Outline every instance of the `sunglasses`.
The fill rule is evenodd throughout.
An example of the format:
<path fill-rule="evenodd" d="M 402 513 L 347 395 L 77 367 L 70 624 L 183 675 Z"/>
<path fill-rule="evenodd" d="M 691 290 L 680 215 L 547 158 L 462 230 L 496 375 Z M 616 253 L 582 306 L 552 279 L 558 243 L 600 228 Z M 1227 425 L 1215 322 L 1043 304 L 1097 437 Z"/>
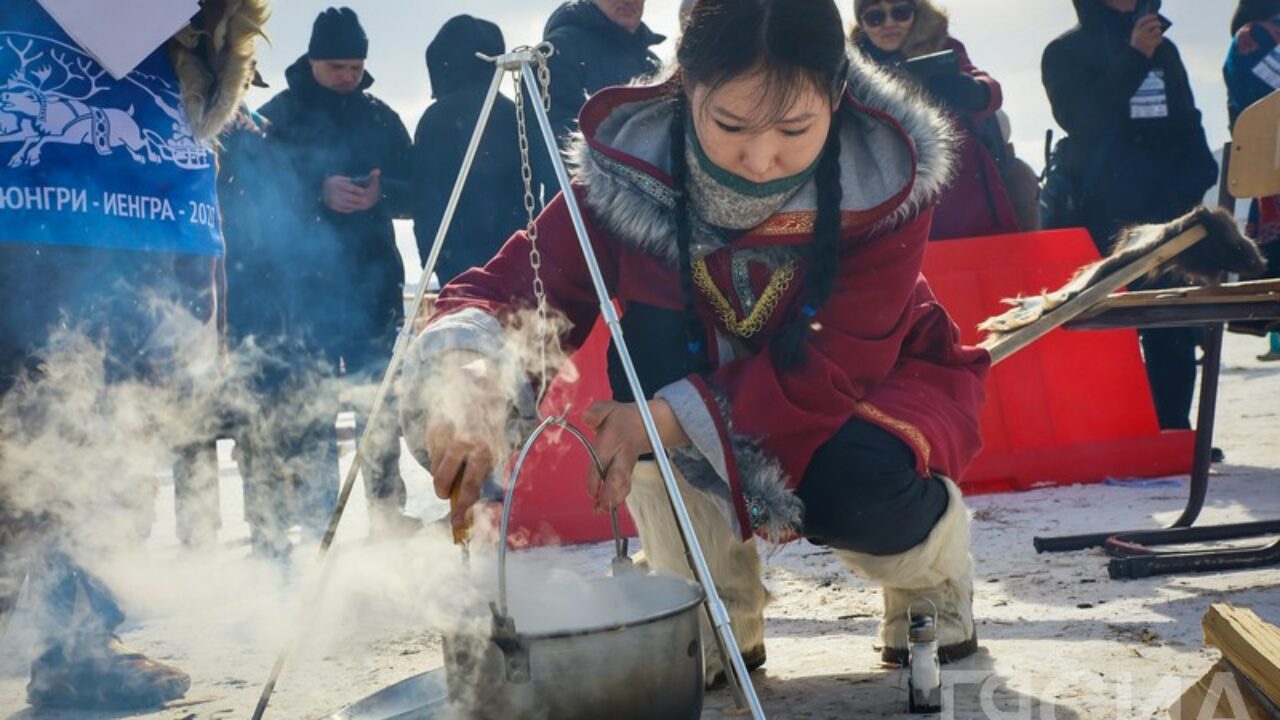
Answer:
<path fill-rule="evenodd" d="M 890 17 L 899 24 L 911 21 L 917 12 L 914 4 L 902 3 L 893 6 L 886 12 L 883 8 L 878 7 L 867 10 L 861 17 L 862 24 L 867 27 L 878 28 L 885 24 Z"/>

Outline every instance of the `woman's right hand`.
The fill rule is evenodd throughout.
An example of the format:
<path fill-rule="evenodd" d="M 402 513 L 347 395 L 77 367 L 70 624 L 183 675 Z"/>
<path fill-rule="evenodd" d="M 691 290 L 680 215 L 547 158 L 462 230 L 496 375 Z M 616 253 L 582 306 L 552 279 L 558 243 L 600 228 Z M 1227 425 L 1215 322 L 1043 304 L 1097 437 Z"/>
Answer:
<path fill-rule="evenodd" d="M 425 440 L 435 492 L 440 499 L 452 499 L 451 525 L 459 534 L 469 526 L 468 512 L 480 497 L 484 481 L 492 471 L 503 450 L 509 413 L 509 403 L 506 396 L 497 385 L 497 373 L 491 362 L 483 358 L 460 353 L 446 359 L 440 372 L 432 381 L 440 395 L 432 402 L 435 417 L 428 422 Z"/>
<path fill-rule="evenodd" d="M 1152 13 L 1137 19 L 1131 38 L 1131 45 L 1147 58 L 1152 58 L 1159 46 L 1163 41 L 1164 28 L 1158 14 Z"/>
<path fill-rule="evenodd" d="M 437 498 L 454 500 L 451 504 L 451 526 L 456 530 L 463 530 L 469 525 L 468 517 L 469 509 L 478 501 L 485 480 L 493 469 L 496 461 L 496 450 L 492 439 L 487 432 L 476 434 L 460 430 L 448 421 L 429 425 L 426 434 L 426 444 L 431 464 L 430 469 Z"/>

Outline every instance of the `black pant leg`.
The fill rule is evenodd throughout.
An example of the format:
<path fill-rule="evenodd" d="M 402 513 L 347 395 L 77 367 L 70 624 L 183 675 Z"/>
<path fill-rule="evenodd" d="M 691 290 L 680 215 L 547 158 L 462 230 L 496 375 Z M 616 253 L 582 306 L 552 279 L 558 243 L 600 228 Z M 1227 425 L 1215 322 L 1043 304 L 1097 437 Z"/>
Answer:
<path fill-rule="evenodd" d="M 949 500 L 947 489 L 939 478 L 920 476 L 915 469 L 915 457 L 911 449 L 897 437 L 875 425 L 856 419 L 849 422 L 815 454 L 796 493 L 805 505 L 804 534 L 811 542 L 839 549 L 876 555 L 894 555 L 909 550 L 925 540 L 947 508 Z"/>
<path fill-rule="evenodd" d="M 1161 429 L 1187 429 L 1191 428 L 1190 413 L 1196 378 L 1196 337 L 1194 328 L 1158 328 L 1140 331 L 1144 359 L 1158 419 Z"/>

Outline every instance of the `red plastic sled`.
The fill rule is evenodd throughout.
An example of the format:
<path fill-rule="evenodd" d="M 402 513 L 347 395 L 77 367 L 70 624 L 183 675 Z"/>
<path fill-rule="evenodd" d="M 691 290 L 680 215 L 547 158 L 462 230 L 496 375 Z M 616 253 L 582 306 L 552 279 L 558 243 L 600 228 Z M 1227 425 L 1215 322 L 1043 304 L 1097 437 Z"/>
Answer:
<path fill-rule="evenodd" d="M 985 448 L 960 481 L 968 493 L 1020 490 L 1041 486 L 1096 482 L 1117 477 L 1156 477 L 1190 472 L 1195 434 L 1190 431 L 1160 432 L 1135 330 L 1075 332 L 1057 329 L 992 369 L 987 385 L 988 399 L 981 420 Z M 936 294 L 961 329 L 965 342 L 976 343 L 980 338 L 975 326 L 981 321 L 1004 310 L 1001 299 L 1061 287 L 1079 267 L 1099 258 L 1087 231 L 1074 229 L 930 243 L 925 260 L 925 272 Z"/>

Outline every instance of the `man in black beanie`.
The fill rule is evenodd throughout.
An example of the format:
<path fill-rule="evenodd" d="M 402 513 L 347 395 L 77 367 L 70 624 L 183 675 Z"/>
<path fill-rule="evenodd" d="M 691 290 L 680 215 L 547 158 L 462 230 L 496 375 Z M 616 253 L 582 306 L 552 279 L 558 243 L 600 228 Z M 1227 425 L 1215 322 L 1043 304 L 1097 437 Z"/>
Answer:
<path fill-rule="evenodd" d="M 307 53 L 286 71 L 287 88 L 259 110 L 271 122 L 273 138 L 282 146 L 286 168 L 283 181 L 292 182 L 289 205 L 273 223 L 280 245 L 296 262 L 283 282 L 288 301 L 288 344 L 302 353 L 291 367 L 321 366 L 334 376 L 345 373 L 342 391 L 358 414 L 368 411 L 376 384 L 386 369 L 403 315 L 404 270 L 391 219 L 409 216 L 411 139 L 398 114 L 367 91 L 374 79 L 364 69 L 369 40 L 354 11 L 346 7 L 327 9 L 316 18 Z M 281 388 L 305 388 L 307 413 L 300 413 L 278 441 L 263 449 L 262 466 L 283 465 L 291 470 L 293 486 L 299 489 L 298 517 L 304 528 L 322 533 L 337 493 L 337 470 L 334 419 L 340 404 L 336 392 L 315 392 L 315 383 L 284 381 Z M 366 447 L 363 471 L 373 534 L 398 534 L 414 530 L 419 524 L 403 515 L 406 488 L 400 475 L 397 412 L 388 407 Z"/>

